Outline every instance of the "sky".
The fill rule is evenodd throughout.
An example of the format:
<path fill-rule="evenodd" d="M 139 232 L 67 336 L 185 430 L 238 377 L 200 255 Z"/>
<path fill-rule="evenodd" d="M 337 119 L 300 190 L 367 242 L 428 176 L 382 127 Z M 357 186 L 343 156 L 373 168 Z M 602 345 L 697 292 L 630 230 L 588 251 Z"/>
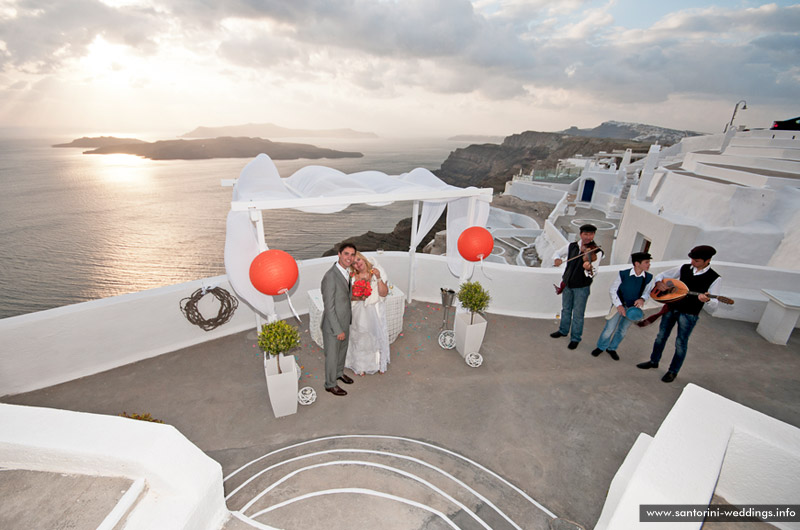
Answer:
<path fill-rule="evenodd" d="M 721 132 L 740 103 L 734 124 L 768 128 L 774 120 L 800 116 L 800 2 L 795 1 L 617 0 L 0 0 L 0 130 L 51 130 L 86 135 L 158 131 L 177 135 L 198 127 L 270 122 L 286 127 L 315 129 L 350 128 L 389 137 L 444 137 L 458 134 L 507 135 L 529 130 L 555 131 L 574 126 L 590 129 L 609 119 L 703 132 Z"/>

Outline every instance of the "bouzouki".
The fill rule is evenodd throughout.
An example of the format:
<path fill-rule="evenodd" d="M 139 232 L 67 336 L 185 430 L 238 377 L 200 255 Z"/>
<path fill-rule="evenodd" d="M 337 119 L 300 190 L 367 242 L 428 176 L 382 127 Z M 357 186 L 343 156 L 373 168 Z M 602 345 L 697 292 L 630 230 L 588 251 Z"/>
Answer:
<path fill-rule="evenodd" d="M 717 298 L 721 303 L 730 304 L 734 304 L 734 300 L 723 296 L 715 295 L 690 291 L 684 282 L 677 279 L 664 279 L 663 281 L 668 287 L 662 291 L 655 288 L 651 291 L 651 298 L 656 301 L 663 303 L 664 305 L 660 311 L 636 323 L 640 327 L 646 327 L 654 322 L 669 310 L 668 304 L 679 300 L 690 295 L 697 296 L 704 294 L 710 298 Z"/>
<path fill-rule="evenodd" d="M 678 301 L 690 295 L 694 296 L 705 295 L 709 297 L 718 299 L 720 303 L 729 304 L 734 304 L 734 300 L 723 296 L 706 293 L 695 292 L 689 290 L 685 283 L 677 279 L 666 278 L 661 281 L 668 287 L 660 291 L 656 286 L 651 292 L 651 298 L 656 301 L 662 303 L 669 303 Z"/>

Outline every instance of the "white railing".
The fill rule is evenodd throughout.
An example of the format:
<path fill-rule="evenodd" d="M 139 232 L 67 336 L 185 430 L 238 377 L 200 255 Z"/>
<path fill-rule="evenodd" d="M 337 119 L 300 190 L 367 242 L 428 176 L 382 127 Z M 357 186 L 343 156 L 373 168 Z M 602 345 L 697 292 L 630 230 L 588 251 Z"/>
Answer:
<path fill-rule="evenodd" d="M 230 322 L 208 333 L 189 323 L 179 309 L 179 302 L 203 285 L 216 284 L 231 291 L 223 276 L 125 295 L 0 320 L 0 395 L 20 393 L 68 381 L 255 327 L 255 313 L 242 302 Z M 532 268 L 485 262 L 476 267 L 472 279 L 481 282 L 491 293 L 490 313 L 523 317 L 555 320 L 560 313 L 561 300 L 554 292 L 553 285 L 559 283 L 562 272 L 554 268 Z M 716 261 L 713 266 L 723 277 L 723 295 L 729 290 L 732 298 L 747 298 L 750 302 L 719 310 L 715 316 L 755 322 L 767 304 L 759 289 L 769 288 L 786 290 L 800 284 L 800 272 Z M 411 294 L 413 299 L 437 304 L 441 303 L 440 287 L 458 289 L 459 279 L 450 273 L 444 256 L 417 254 L 415 258 L 415 288 Z M 290 293 L 295 308 L 302 314 L 308 313 L 308 290 L 319 288 L 322 276 L 334 261 L 335 257 L 299 261 L 299 280 Z M 606 315 L 610 304 L 607 292 L 618 271 L 630 265 L 601 266 L 594 281 L 586 312 L 587 317 Z M 402 252 L 387 252 L 381 255 L 366 253 L 380 261 L 392 283 L 408 293 L 409 255 Z M 276 307 L 279 318 L 291 318 L 292 314 L 285 296 L 278 296 Z M 684 261 L 654 263 L 650 271 L 656 273 Z M 207 317 L 217 310 L 212 307 L 202 312 Z"/>

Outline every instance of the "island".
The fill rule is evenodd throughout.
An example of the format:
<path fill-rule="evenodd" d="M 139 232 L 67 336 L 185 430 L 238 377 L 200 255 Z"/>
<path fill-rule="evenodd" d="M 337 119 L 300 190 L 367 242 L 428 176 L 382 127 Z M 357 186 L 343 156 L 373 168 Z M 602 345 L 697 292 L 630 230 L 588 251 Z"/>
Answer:
<path fill-rule="evenodd" d="M 69 148 L 73 147 L 88 148 L 96 148 L 109 146 L 146 143 L 143 141 L 138 139 L 128 138 L 120 138 L 108 136 L 103 136 L 99 137 L 83 137 L 70 141 L 72 142 L 52 145 L 52 147 L 61 148 Z"/>
<path fill-rule="evenodd" d="M 82 138 L 67 144 L 58 144 L 53 147 L 96 147 L 82 154 L 131 154 L 154 160 L 187 160 L 221 158 L 252 158 L 263 152 L 275 160 L 287 160 L 303 158 L 313 159 L 328 158 L 359 158 L 364 156 L 359 152 L 340 151 L 332 149 L 318 147 L 310 144 L 275 142 L 261 138 L 243 137 L 225 137 L 197 140 L 165 140 L 153 142 L 109 137 L 100 137 L 96 138 Z M 85 145 L 92 142 L 96 143 L 93 145 Z"/>

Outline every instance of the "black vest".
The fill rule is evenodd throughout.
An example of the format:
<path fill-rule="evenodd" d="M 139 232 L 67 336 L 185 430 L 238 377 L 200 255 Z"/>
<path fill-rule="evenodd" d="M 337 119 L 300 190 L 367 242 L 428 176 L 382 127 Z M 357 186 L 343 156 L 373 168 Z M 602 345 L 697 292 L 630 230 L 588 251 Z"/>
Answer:
<path fill-rule="evenodd" d="M 690 291 L 702 293 L 706 293 L 712 284 L 720 275 L 713 270 L 709 268 L 706 272 L 700 275 L 694 275 L 690 264 L 686 264 L 681 267 L 679 280 L 686 284 Z M 700 301 L 696 295 L 687 295 L 686 297 L 676 302 L 669 304 L 671 308 L 680 312 L 698 316 L 704 304 Z"/>
<path fill-rule="evenodd" d="M 567 262 L 566 268 L 562 278 L 564 280 L 566 287 L 573 288 L 580 288 L 588 286 L 592 284 L 592 278 L 585 275 L 585 270 L 583 267 L 584 262 L 582 256 Z M 578 243 L 574 242 L 569 244 L 567 259 L 574 258 L 580 254 L 580 247 Z"/>

